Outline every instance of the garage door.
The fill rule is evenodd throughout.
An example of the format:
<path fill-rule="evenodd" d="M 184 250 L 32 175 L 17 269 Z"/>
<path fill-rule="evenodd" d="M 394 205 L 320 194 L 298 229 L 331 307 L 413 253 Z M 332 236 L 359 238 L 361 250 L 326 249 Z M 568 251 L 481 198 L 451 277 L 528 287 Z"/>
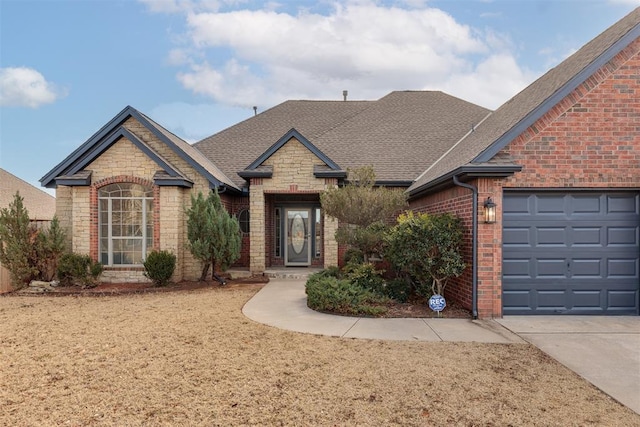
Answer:
<path fill-rule="evenodd" d="M 503 314 L 590 314 L 609 315 L 614 314 L 635 315 L 639 314 L 640 260 L 640 196 L 636 193 L 595 193 L 587 192 L 565 193 L 505 193 L 503 212 Z"/>

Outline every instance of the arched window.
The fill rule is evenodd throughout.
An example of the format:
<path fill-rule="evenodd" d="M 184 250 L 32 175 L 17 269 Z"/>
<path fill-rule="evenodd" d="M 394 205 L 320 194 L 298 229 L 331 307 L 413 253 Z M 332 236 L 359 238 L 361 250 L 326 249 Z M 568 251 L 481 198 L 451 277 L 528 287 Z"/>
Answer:
<path fill-rule="evenodd" d="M 115 183 L 101 188 L 98 193 L 99 219 L 99 245 L 100 261 L 105 265 L 137 265 L 143 262 L 147 252 L 147 248 L 151 248 L 153 243 L 153 190 L 139 184 L 123 183 Z"/>
<path fill-rule="evenodd" d="M 247 209 L 242 209 L 237 215 L 238 220 L 239 224 L 240 230 L 243 233 L 249 233 L 250 229 L 250 219 L 249 210 Z"/>

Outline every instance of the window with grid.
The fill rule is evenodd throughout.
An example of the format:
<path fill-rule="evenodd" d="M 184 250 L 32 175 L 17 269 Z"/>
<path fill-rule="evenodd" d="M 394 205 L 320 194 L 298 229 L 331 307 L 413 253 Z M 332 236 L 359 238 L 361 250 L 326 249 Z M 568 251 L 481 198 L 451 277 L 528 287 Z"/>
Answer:
<path fill-rule="evenodd" d="M 143 264 L 148 248 L 152 248 L 153 238 L 153 190 L 142 185 L 129 183 L 118 183 L 108 185 L 100 189 L 98 194 L 99 214 L 99 239 L 100 261 L 105 265 L 134 265 Z"/>

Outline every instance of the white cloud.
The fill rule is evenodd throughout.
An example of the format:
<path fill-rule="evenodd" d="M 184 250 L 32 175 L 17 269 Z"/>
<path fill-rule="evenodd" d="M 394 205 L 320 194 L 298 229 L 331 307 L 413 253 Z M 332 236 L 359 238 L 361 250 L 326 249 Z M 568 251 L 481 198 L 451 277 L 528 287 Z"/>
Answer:
<path fill-rule="evenodd" d="M 0 68 L 0 106 L 13 107 L 17 106 L 24 107 L 37 108 L 46 104 L 52 103 L 57 99 L 65 95 L 63 91 L 51 83 L 46 81 L 43 75 L 34 69 L 26 67 L 9 67 L 7 68 Z"/>
<path fill-rule="evenodd" d="M 332 2 L 333 9 L 321 13 L 306 8 L 285 12 L 273 3 L 262 9 L 231 8 L 223 11 L 182 6 L 188 29 L 188 42 L 169 54 L 169 62 L 181 68 L 176 76 L 185 88 L 220 103 L 239 106 L 272 105 L 287 99 L 341 99 L 342 89 L 349 89 L 350 99 L 374 99 L 394 90 L 431 88 L 445 91 L 494 109 L 532 80 L 529 72 L 520 68 L 511 53 L 513 46 L 507 37 L 489 29 L 476 29 L 455 21 L 452 16 L 421 1 L 401 1 L 408 9 L 365 0 Z M 507 68 L 493 67 L 495 63 L 505 63 Z M 487 88 L 496 81 L 498 88 Z M 468 92 L 461 94 L 460 87 L 465 87 Z"/>
<path fill-rule="evenodd" d="M 450 79 L 437 88 L 462 99 L 492 108 L 496 108 L 526 87 L 527 83 L 533 81 L 536 76 L 520 68 L 513 57 L 507 54 L 496 54 L 488 57 L 470 72 L 459 73 L 452 75 Z M 437 89 L 427 85 L 424 89 Z"/>
<path fill-rule="evenodd" d="M 221 8 L 227 5 L 243 4 L 243 0 L 138 0 L 146 5 L 151 12 L 173 14 L 173 13 L 194 12 L 217 11 Z"/>

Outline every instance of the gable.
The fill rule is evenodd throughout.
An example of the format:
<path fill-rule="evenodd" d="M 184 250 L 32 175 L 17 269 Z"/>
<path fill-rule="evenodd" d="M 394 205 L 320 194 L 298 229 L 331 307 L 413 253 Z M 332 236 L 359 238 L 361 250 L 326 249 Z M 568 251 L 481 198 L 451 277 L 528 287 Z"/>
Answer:
<path fill-rule="evenodd" d="M 409 195 L 413 197 L 432 189 L 445 182 L 451 182 L 452 177 L 464 175 L 469 171 L 486 176 L 504 177 L 505 169 L 511 168 L 511 173 L 517 171 L 516 164 L 507 162 L 504 156 L 496 156 L 510 143 L 525 134 L 534 135 L 540 131 L 534 124 L 548 121 L 547 117 L 556 117 L 572 105 L 581 97 L 592 89 L 603 76 L 609 74 L 616 69 L 633 54 L 629 49 L 640 36 L 640 8 L 638 8 L 581 48 L 574 54 L 545 74 L 507 102 L 487 118 L 444 156 L 430 166 L 413 184 L 409 189 Z"/>
<path fill-rule="evenodd" d="M 291 129 L 249 165 L 245 170 L 238 172 L 240 176 L 246 179 L 253 178 L 271 178 L 276 170 L 278 175 L 283 174 L 293 174 L 304 175 L 303 169 L 309 169 L 309 174 L 318 177 L 345 177 L 346 173 L 339 166 L 296 130 Z"/>
<path fill-rule="evenodd" d="M 193 177 L 185 176 L 183 172 L 187 170 L 194 170 L 208 181 L 210 188 L 225 186 L 229 186 L 232 190 L 239 191 L 237 187 L 216 168 L 213 164 L 194 148 L 131 107 L 127 107 L 116 116 L 90 138 L 50 171 L 40 180 L 44 186 L 51 188 L 55 187 L 59 184 L 66 185 L 89 185 L 91 181 L 91 172 L 85 168 L 99 157 L 114 144 L 123 138 L 132 143 L 158 166 L 154 180 L 157 185 L 174 185 L 188 187 L 193 185 Z M 182 164 L 180 169 L 166 159 L 170 158 Z M 151 141 L 160 142 L 154 147 L 150 146 Z"/>
<path fill-rule="evenodd" d="M 151 181 L 161 165 L 157 160 L 150 156 L 127 138 L 120 138 L 97 156 L 85 166 L 86 170 L 92 171 L 92 181 L 97 182 L 110 177 L 124 175 L 131 175 L 131 171 L 135 170 L 137 176 L 142 177 Z M 190 183 L 184 182 L 185 186 Z"/>
<path fill-rule="evenodd" d="M 609 67 L 610 74 L 598 73 L 599 80 L 593 78 L 589 90 L 579 90 L 580 94 L 569 98 L 575 102 L 554 115 L 550 113 L 534 124 L 537 132 L 526 132 L 502 149 L 498 155 L 507 155 L 523 167 L 522 172 L 508 179 L 504 186 L 546 186 L 553 185 L 590 187 L 595 185 L 608 186 L 636 186 L 640 179 L 640 105 L 637 101 L 640 85 L 637 76 L 640 69 L 640 37 L 621 53 L 625 60 L 618 62 L 617 67 Z"/>

